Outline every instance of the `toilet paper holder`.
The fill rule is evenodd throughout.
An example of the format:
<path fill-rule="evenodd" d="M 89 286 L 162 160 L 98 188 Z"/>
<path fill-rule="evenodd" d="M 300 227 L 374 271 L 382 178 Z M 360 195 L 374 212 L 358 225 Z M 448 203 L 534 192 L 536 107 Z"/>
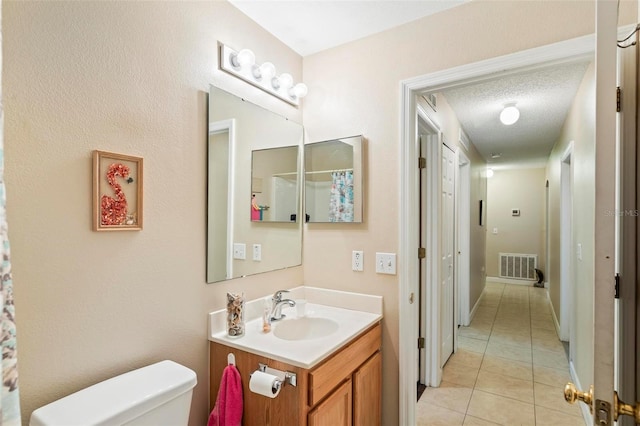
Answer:
<path fill-rule="evenodd" d="M 259 362 L 259 371 L 263 372 L 277 376 L 282 384 L 288 383 L 293 386 L 297 388 L 297 378 L 296 374 L 291 372 L 274 369 L 269 367 L 265 364 Z"/>

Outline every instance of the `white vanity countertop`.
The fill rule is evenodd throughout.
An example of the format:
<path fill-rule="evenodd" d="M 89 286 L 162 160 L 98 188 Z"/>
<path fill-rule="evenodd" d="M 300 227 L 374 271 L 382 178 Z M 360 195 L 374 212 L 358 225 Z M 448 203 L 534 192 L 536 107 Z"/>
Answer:
<path fill-rule="evenodd" d="M 382 297 L 308 287 L 297 287 L 284 296 L 293 299 L 306 299 L 306 317 L 311 318 L 317 317 L 330 319 L 338 323 L 338 330 L 327 336 L 301 340 L 286 340 L 276 337 L 275 332 L 280 322 L 273 322 L 271 332 L 262 333 L 262 319 L 256 305 L 263 306 L 263 298 L 247 303 L 246 312 L 248 316 L 244 336 L 236 338 L 227 336 L 225 327 L 226 309 L 209 313 L 209 340 L 306 369 L 310 369 L 374 324 L 382 319 Z M 296 308 L 286 306 L 282 311 L 287 316 L 282 322 L 296 318 Z"/>

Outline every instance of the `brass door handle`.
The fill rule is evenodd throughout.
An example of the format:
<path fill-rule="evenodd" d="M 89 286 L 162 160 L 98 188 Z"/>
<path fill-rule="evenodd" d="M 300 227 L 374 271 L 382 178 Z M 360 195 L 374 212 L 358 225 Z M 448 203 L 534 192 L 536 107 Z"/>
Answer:
<path fill-rule="evenodd" d="M 635 423 L 640 424 L 640 403 L 636 401 L 635 405 L 627 404 L 620 400 L 616 391 L 614 391 L 613 416 L 615 421 L 617 421 L 620 415 L 628 415 L 634 417 Z M 588 405 L 592 414 L 593 414 L 593 385 L 591 385 L 588 392 L 582 392 L 576 389 L 575 385 L 569 381 L 564 389 L 564 397 L 567 402 L 573 404 L 577 399 Z"/>
<path fill-rule="evenodd" d="M 591 385 L 588 392 L 583 392 L 578 390 L 573 383 L 570 382 L 565 385 L 564 391 L 564 398 L 568 403 L 572 404 L 579 400 L 585 403 L 589 408 L 591 413 L 593 414 L 593 385 Z"/>
<path fill-rule="evenodd" d="M 640 403 L 636 402 L 634 407 L 634 405 L 627 404 L 618 399 L 618 395 L 616 391 L 614 391 L 614 421 L 618 420 L 619 415 L 629 415 L 635 418 L 635 423 L 640 423 Z"/>

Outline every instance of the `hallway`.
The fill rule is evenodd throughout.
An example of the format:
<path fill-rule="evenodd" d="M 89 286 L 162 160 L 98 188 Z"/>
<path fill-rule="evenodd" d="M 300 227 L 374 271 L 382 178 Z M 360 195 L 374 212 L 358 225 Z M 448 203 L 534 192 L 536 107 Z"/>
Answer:
<path fill-rule="evenodd" d="M 418 402 L 416 416 L 418 425 L 567 425 L 584 425 L 579 408 L 565 403 L 563 396 L 563 387 L 570 379 L 568 364 L 564 346 L 558 339 L 545 289 L 528 286 L 504 284 L 487 281 L 480 304 L 469 327 L 459 327 L 458 352 L 451 356 L 444 369 L 442 382 L 440 388 L 427 388 Z"/>

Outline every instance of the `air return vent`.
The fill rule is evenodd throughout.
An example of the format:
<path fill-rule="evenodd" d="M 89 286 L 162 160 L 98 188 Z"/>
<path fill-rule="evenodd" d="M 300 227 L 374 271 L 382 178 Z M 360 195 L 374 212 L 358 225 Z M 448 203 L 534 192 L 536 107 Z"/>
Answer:
<path fill-rule="evenodd" d="M 537 267 L 537 255 L 533 254 L 501 253 L 499 253 L 499 276 L 503 278 L 507 278 L 529 280 L 537 280 L 535 269 Z"/>

